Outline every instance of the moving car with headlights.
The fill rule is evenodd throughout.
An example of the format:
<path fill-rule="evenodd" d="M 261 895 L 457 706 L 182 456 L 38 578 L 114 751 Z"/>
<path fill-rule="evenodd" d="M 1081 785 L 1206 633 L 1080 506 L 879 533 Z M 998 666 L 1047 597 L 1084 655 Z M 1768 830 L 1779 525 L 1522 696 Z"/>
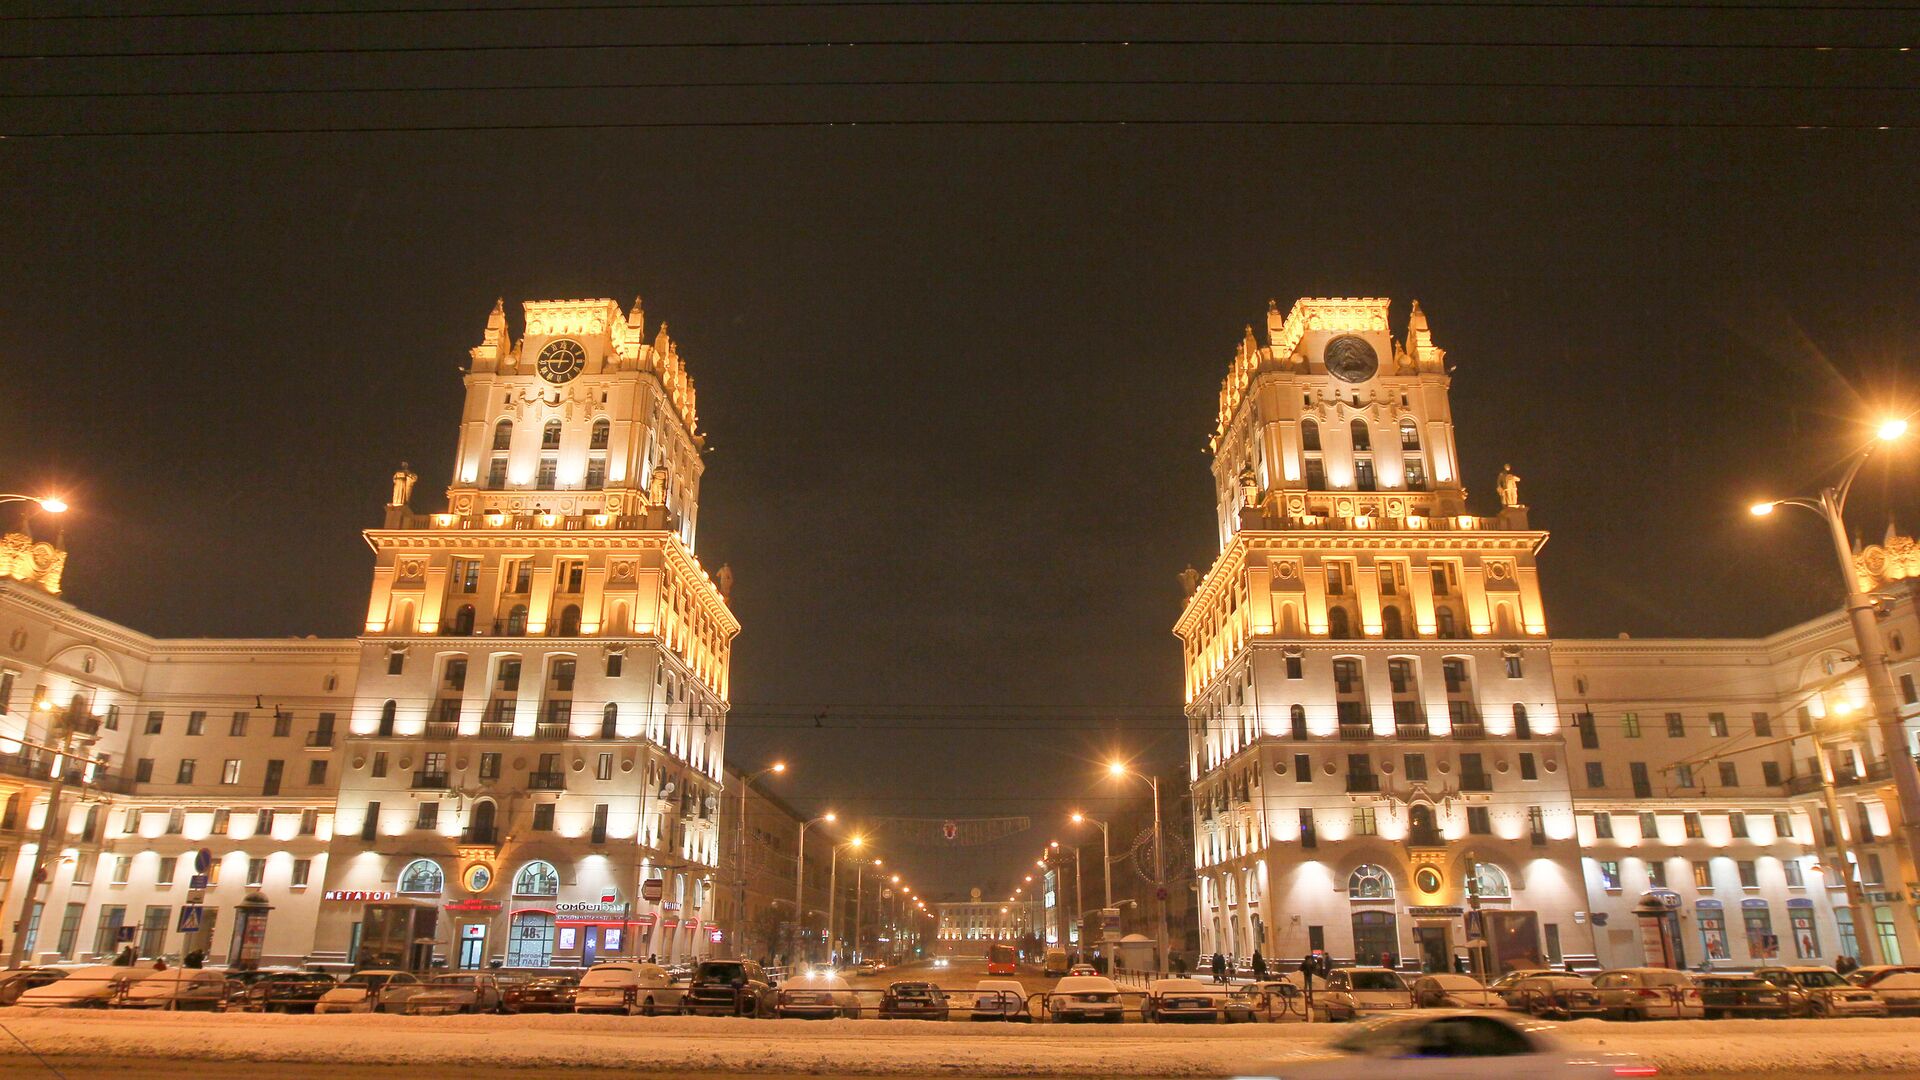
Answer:
<path fill-rule="evenodd" d="M 1154 980 L 1141 1006 L 1143 1019 L 1152 1022 L 1216 1022 L 1220 1019 L 1222 1002 L 1226 994 L 1193 978 L 1177 977 Z"/>
<path fill-rule="evenodd" d="M 313 1009 L 316 1014 L 373 1012 L 399 1013 L 404 1011 L 408 1000 L 425 988 L 416 976 L 409 972 L 385 969 L 367 969 L 353 973 L 340 983 L 320 996 Z"/>
<path fill-rule="evenodd" d="M 671 974 L 661 965 L 629 961 L 614 961 L 597 964 L 581 978 L 574 997 L 575 1012 L 617 1012 L 648 1015 L 676 1014 L 681 1011 L 682 990 L 674 986 Z"/>
<path fill-rule="evenodd" d="M 932 983 L 917 981 L 899 981 L 889 985 L 883 993 L 879 1007 L 879 1018 L 884 1019 L 919 1019 L 945 1021 L 950 1017 L 950 1006 L 945 993 Z"/>
<path fill-rule="evenodd" d="M 776 994 L 773 1015 L 782 1018 L 832 1019 L 837 1018 L 857 1019 L 860 1015 L 860 1002 L 845 980 L 835 972 L 822 971 L 789 980 L 780 987 Z"/>
<path fill-rule="evenodd" d="M 159 973 L 153 969 L 111 965 L 95 965 L 71 970 L 65 978 L 28 989 L 21 993 L 14 1003 L 19 1008 L 77 1007 L 103 1008 L 121 997 L 140 981 Z"/>
<path fill-rule="evenodd" d="M 1396 971 L 1382 967 L 1353 967 L 1336 969 L 1327 976 L 1325 989 L 1316 989 L 1312 1005 L 1316 1018 L 1332 1021 L 1351 1021 L 1367 1011 L 1404 1010 L 1413 1008 L 1413 996 L 1403 977 Z"/>
<path fill-rule="evenodd" d="M 1059 981 L 1046 998 L 1047 1008 L 1054 1022 L 1070 1022 L 1095 1021 L 1119 1023 L 1124 1019 L 1125 1004 L 1116 984 L 1107 977 L 1095 975 L 1071 975 Z"/>
<path fill-rule="evenodd" d="M 1920 972 L 1896 972 L 1881 978 L 1873 984 L 1872 989 L 1891 1015 L 1911 1015 L 1920 1014 Z"/>
<path fill-rule="evenodd" d="M 1659 1070 L 1636 1055 L 1592 1050 L 1560 1043 L 1543 1025 L 1497 1013 L 1430 1010 L 1365 1018 L 1331 1045 L 1339 1056 L 1331 1060 L 1302 1062 L 1296 1059 L 1235 1070 L 1241 1077 L 1284 1077 L 1288 1080 L 1385 1080 L 1396 1076 L 1426 1080 L 1467 1080 L 1495 1076 L 1518 1076 L 1533 1080 L 1606 1080 L 1651 1077 Z"/>
<path fill-rule="evenodd" d="M 45 967 L 25 967 L 0 972 L 0 1006 L 13 1005 L 17 998 L 27 990 L 46 985 L 64 978 L 69 974 L 68 969 Z"/>
<path fill-rule="evenodd" d="M 1757 968 L 1754 974 L 1788 993 L 1793 1015 L 1819 1017 L 1887 1016 L 1887 1005 L 1870 989 L 1859 987 L 1845 980 L 1833 968 L 1814 966 L 1772 966 Z"/>
<path fill-rule="evenodd" d="M 1413 982 L 1412 990 L 1416 1006 L 1422 1008 L 1507 1008 L 1506 1000 L 1471 976 L 1457 974 L 1437 973 L 1420 977 Z"/>
<path fill-rule="evenodd" d="M 572 1012 L 577 991 L 577 981 L 574 977 L 562 975 L 543 975 L 505 984 L 502 988 L 502 1010 L 508 1013 L 557 1012 Z"/>
<path fill-rule="evenodd" d="M 1097 968 L 1090 964 L 1083 963 L 1072 965 L 1069 969 L 1066 974 L 1070 976 L 1096 976 L 1100 974 Z"/>
<path fill-rule="evenodd" d="M 337 984 L 334 978 L 322 972 L 283 972 L 255 981 L 240 995 L 235 1007 L 243 1010 L 276 1013 L 312 1012 L 319 999 Z"/>
<path fill-rule="evenodd" d="M 1699 1019 L 1705 1016 L 1699 991 L 1690 974 L 1672 969 L 1643 967 L 1618 969 L 1603 972 L 1592 981 L 1605 1015 L 1611 1018 L 1626 1020 L 1678 1019 Z"/>
<path fill-rule="evenodd" d="M 773 1015 L 775 992 L 770 980 L 759 964 L 749 960 L 707 960 L 696 965 L 688 985 L 680 999 L 683 1012 L 696 1015 L 734 1015 L 763 1017 Z"/>
<path fill-rule="evenodd" d="M 147 977 L 131 985 L 125 994 L 112 1002 L 113 1007 L 175 1011 L 186 1010 L 212 1011 L 223 1007 L 230 994 L 229 982 L 222 970 L 182 967 L 153 972 Z"/>
<path fill-rule="evenodd" d="M 1605 1008 L 1593 983 L 1580 976 L 1547 972 L 1534 972 L 1512 981 L 1498 992 L 1509 1007 L 1537 1017 L 1565 1018 L 1598 1017 L 1604 1014 Z"/>
<path fill-rule="evenodd" d="M 1032 1018 L 1024 985 L 1016 979 L 986 979 L 977 983 L 970 1015 L 973 1021 L 1013 1021 L 1030 1022 Z"/>
<path fill-rule="evenodd" d="M 1705 1019 L 1786 1017 L 1792 1012 L 1788 993 L 1759 976 L 1737 973 L 1712 973 L 1699 976 L 1697 980 Z"/>
<path fill-rule="evenodd" d="M 497 977 L 488 972 L 459 972 L 434 975 L 428 978 L 420 991 L 408 999 L 403 1011 L 409 1015 L 440 1015 L 460 1013 L 500 1012 L 502 997 Z"/>

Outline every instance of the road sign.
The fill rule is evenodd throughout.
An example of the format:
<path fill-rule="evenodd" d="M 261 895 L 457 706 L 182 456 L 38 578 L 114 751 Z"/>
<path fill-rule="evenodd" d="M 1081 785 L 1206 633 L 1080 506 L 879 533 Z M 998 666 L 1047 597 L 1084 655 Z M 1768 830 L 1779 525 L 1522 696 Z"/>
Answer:
<path fill-rule="evenodd" d="M 135 938 L 136 926 L 129 924 L 115 927 L 115 943 L 132 943 Z"/>
<path fill-rule="evenodd" d="M 204 906 L 195 904 L 182 905 L 177 928 L 178 932 L 185 933 L 196 933 L 200 931 L 204 912 Z"/>
<path fill-rule="evenodd" d="M 1484 913 L 1477 910 L 1470 910 L 1464 915 L 1465 944 L 1471 947 L 1485 946 Z"/>
<path fill-rule="evenodd" d="M 189 886 L 189 890 L 205 890 L 209 885 L 209 875 L 204 873 L 196 873 L 190 877 Z"/>
<path fill-rule="evenodd" d="M 659 878 L 645 880 L 642 884 L 641 894 L 643 899 L 650 902 L 658 902 L 664 897 L 664 880 Z"/>
<path fill-rule="evenodd" d="M 213 860 L 213 855 L 209 848 L 202 847 L 196 855 L 193 866 L 196 874 L 205 875 L 209 873 Z"/>

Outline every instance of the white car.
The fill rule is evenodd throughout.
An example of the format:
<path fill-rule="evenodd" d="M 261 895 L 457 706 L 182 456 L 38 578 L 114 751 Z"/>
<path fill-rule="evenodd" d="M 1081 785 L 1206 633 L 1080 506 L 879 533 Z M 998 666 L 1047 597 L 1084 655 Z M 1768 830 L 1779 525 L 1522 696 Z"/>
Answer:
<path fill-rule="evenodd" d="M 435 975 L 426 981 L 421 990 L 407 999 L 403 1011 L 410 1015 L 495 1012 L 502 1011 L 502 994 L 497 978 L 489 972 L 462 972 Z"/>
<path fill-rule="evenodd" d="M 1020 981 L 1013 979 L 985 979 L 976 984 L 970 1016 L 974 1021 L 1031 1021 L 1025 987 Z"/>
<path fill-rule="evenodd" d="M 1702 1019 L 1705 1015 L 1704 1001 L 1691 976 L 1685 972 L 1663 968 L 1626 968 L 1604 971 L 1592 981 L 1601 1007 L 1606 1016 L 1619 1019 Z"/>
<path fill-rule="evenodd" d="M 1413 995 L 1402 976 L 1396 971 L 1382 967 L 1353 967 L 1336 969 L 1328 975 L 1325 989 L 1316 989 L 1313 999 L 1313 1008 L 1317 1018 L 1334 1021 L 1353 1020 L 1366 1011 L 1405 1010 L 1413 1008 Z"/>
<path fill-rule="evenodd" d="M 67 969 L 51 967 L 26 967 L 0 971 L 0 1006 L 10 1005 L 27 990 L 63 979 L 69 974 Z"/>
<path fill-rule="evenodd" d="M 1160 979 L 1152 983 L 1142 1007 L 1143 1017 L 1154 1022 L 1168 1022 L 1189 1021 L 1211 1023 L 1219 1020 L 1226 991 L 1217 987 L 1211 988 L 1197 979 L 1177 977 Z"/>
<path fill-rule="evenodd" d="M 1059 981 L 1047 998 L 1048 1009 L 1055 1022 L 1098 1020 L 1113 1023 L 1122 1023 L 1125 1006 L 1118 988 L 1110 978 L 1096 975 L 1070 975 Z"/>
<path fill-rule="evenodd" d="M 859 999 L 852 991 L 845 979 L 836 973 L 823 972 L 785 981 L 778 989 L 773 1012 L 777 1018 L 858 1019 L 862 1013 Z"/>
<path fill-rule="evenodd" d="M 674 988 L 672 975 L 663 966 L 643 962 L 612 961 L 594 965 L 581 979 L 574 998 L 575 1012 L 617 1012 L 649 1015 L 676 1014 L 681 1011 L 682 989 Z"/>
<path fill-rule="evenodd" d="M 1878 979 L 1872 986 L 1872 990 L 1885 1007 L 1890 1015 L 1905 1015 L 1920 1014 L 1920 973 L 1908 972 L 1897 972 Z"/>
<path fill-rule="evenodd" d="M 212 969 L 174 968 L 150 973 L 146 978 L 133 983 L 125 994 L 113 1003 L 114 1007 L 177 1010 L 196 1009 L 210 1011 L 220 1008 L 229 996 L 230 988 L 224 972 Z"/>
<path fill-rule="evenodd" d="M 402 971 L 379 969 L 369 969 L 355 972 L 319 998 L 314 1008 L 315 1014 L 374 1012 L 400 1013 L 404 1011 L 408 1000 L 423 990 L 424 986 L 412 973 Z"/>
<path fill-rule="evenodd" d="M 1507 1008 L 1506 1000 L 1470 976 L 1457 974 L 1435 973 L 1415 979 L 1412 987 L 1416 1008 Z"/>
<path fill-rule="evenodd" d="M 24 991 L 14 1004 L 20 1008 L 81 1007 L 104 1008 L 145 978 L 158 974 L 154 969 L 107 965 L 97 965 L 74 970 L 64 979 Z"/>
<path fill-rule="evenodd" d="M 1468 1080 L 1492 1076 L 1525 1077 L 1529 1080 L 1608 1080 L 1621 1077 L 1652 1077 L 1658 1069 L 1634 1055 L 1577 1048 L 1558 1042 L 1543 1025 L 1497 1013 L 1432 1010 L 1366 1018 L 1331 1046 L 1341 1056 L 1323 1061 L 1288 1060 L 1283 1064 L 1236 1071 L 1244 1078 L 1285 1076 L 1286 1080 Z"/>

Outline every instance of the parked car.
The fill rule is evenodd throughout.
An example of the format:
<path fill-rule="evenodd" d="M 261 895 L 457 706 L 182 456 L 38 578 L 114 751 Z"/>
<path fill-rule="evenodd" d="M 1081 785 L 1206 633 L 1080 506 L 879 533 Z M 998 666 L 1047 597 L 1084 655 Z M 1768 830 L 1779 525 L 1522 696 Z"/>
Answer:
<path fill-rule="evenodd" d="M 1508 1004 L 1500 995 L 1469 975 L 1437 973 L 1420 977 L 1413 982 L 1412 990 L 1416 1007 L 1424 1008 L 1505 1008 Z"/>
<path fill-rule="evenodd" d="M 1602 1016 L 1605 1011 L 1600 995 L 1592 982 L 1580 976 L 1539 971 L 1506 983 L 1498 993 L 1508 1007 L 1534 1016 L 1572 1019 L 1584 1016 Z"/>
<path fill-rule="evenodd" d="M 1016 979 L 985 979 L 976 984 L 970 1019 L 977 1021 L 1031 1021 L 1032 1017 L 1024 985 Z"/>
<path fill-rule="evenodd" d="M 130 986 L 127 992 L 111 1003 L 115 1008 L 138 1008 L 176 1011 L 185 1010 L 213 1011 L 223 1007 L 230 995 L 229 981 L 224 972 L 214 969 L 181 967 L 154 972 Z"/>
<path fill-rule="evenodd" d="M 833 972 L 820 972 L 788 980 L 777 992 L 772 1014 L 780 1018 L 857 1019 L 860 1015 L 860 1002 L 843 977 Z"/>
<path fill-rule="evenodd" d="M 649 1015 L 680 1013 L 683 990 L 674 986 L 671 974 L 661 965 L 631 961 L 611 961 L 595 965 L 581 978 L 574 996 L 574 1011 L 579 1012 L 618 1012 Z"/>
<path fill-rule="evenodd" d="M 1554 976 L 1572 974 L 1565 971 L 1542 968 L 1518 969 L 1504 973 L 1486 985 L 1496 993 L 1502 993 L 1523 979 L 1547 976 Z"/>
<path fill-rule="evenodd" d="M 397 1013 L 404 1011 L 407 1001 L 423 989 L 423 984 L 410 972 L 385 969 L 365 969 L 354 973 L 318 997 L 313 1010 L 318 1014 L 373 1012 Z"/>
<path fill-rule="evenodd" d="M 1364 1012 L 1387 1010 L 1405 1010 L 1413 1007 L 1412 992 L 1399 972 L 1383 967 L 1354 967 L 1337 969 L 1328 974 L 1325 989 L 1316 989 L 1313 999 L 1313 1008 L 1317 1018 L 1333 1021 L 1352 1021 Z"/>
<path fill-rule="evenodd" d="M 1909 1015 L 1920 1014 L 1920 972 L 1896 972 L 1878 980 L 1871 986 L 1874 993 L 1886 1007 L 1890 1015 Z"/>
<path fill-rule="evenodd" d="M 1896 974 L 1920 973 L 1920 966 L 1893 964 L 1861 966 L 1843 976 L 1846 980 L 1857 986 L 1872 988 L 1882 980 Z"/>
<path fill-rule="evenodd" d="M 1609 1080 L 1622 1077 L 1652 1077 L 1658 1070 L 1637 1056 L 1564 1045 L 1542 1026 L 1497 1013 L 1430 1011 L 1368 1017 L 1332 1044 L 1339 1057 L 1321 1061 L 1250 1062 L 1236 1073 L 1286 1077 L 1290 1080 L 1376 1080 L 1390 1076 L 1459 1080 L 1497 1075 L 1526 1077 L 1530 1080 Z"/>
<path fill-rule="evenodd" d="M 899 981 L 889 985 L 883 993 L 879 1007 L 879 1018 L 884 1019 L 919 1019 L 945 1021 L 950 1017 L 949 1002 L 944 992 L 932 983 L 919 981 Z"/>
<path fill-rule="evenodd" d="M 1696 978 L 1706 1019 L 1784 1017 L 1790 1014 L 1791 1007 L 1787 993 L 1766 980 L 1754 975 L 1738 973 L 1708 973 Z"/>
<path fill-rule="evenodd" d="M 279 1013 L 312 1012 L 319 999 L 336 985 L 336 979 L 322 972 L 282 972 L 253 982 L 240 995 L 234 1007 L 250 1011 L 272 1012 Z"/>
<path fill-rule="evenodd" d="M 1625 968 L 1603 972 L 1595 978 L 1593 984 L 1605 1014 L 1615 1019 L 1632 1020 L 1667 1019 L 1699 1019 L 1705 1015 L 1699 991 L 1688 973 L 1666 968 Z"/>
<path fill-rule="evenodd" d="M 1045 952 L 1043 960 L 1043 975 L 1048 978 L 1058 978 L 1063 977 L 1069 973 L 1069 955 L 1064 949 L 1050 949 Z"/>
<path fill-rule="evenodd" d="M 1069 975 L 1059 981 L 1047 997 L 1048 1008 L 1054 1022 L 1074 1022 L 1090 1020 L 1119 1023 L 1123 1021 L 1125 1005 L 1117 986 L 1110 978 L 1096 975 Z"/>
<path fill-rule="evenodd" d="M 1772 966 L 1755 969 L 1754 974 L 1788 993 L 1792 1015 L 1819 1017 L 1886 1016 L 1888 1008 L 1872 990 L 1856 986 L 1842 978 L 1833 968 L 1814 966 Z"/>
<path fill-rule="evenodd" d="M 0 1006 L 12 1005 L 20 995 L 27 990 L 54 982 L 64 978 L 69 974 L 68 969 L 48 967 L 25 967 L 0 971 Z"/>
<path fill-rule="evenodd" d="M 1154 980 L 1141 1006 L 1143 1020 L 1154 1022 L 1216 1022 L 1220 1019 L 1223 993 L 1196 979 L 1180 977 Z"/>
<path fill-rule="evenodd" d="M 775 992 L 771 982 L 759 964 L 749 960 L 708 960 L 696 965 L 681 999 L 683 1011 L 697 1015 L 738 1015 L 763 1017 L 773 1015 Z"/>
<path fill-rule="evenodd" d="M 403 1011 L 409 1015 L 496 1012 L 501 1010 L 502 996 L 497 977 L 490 973 L 469 971 L 434 975 L 425 982 L 421 990 L 407 999 Z"/>
<path fill-rule="evenodd" d="M 562 975 L 545 975 L 505 984 L 502 989 L 503 1011 L 510 1013 L 545 1012 L 573 1012 L 578 983 L 574 977 Z"/>
<path fill-rule="evenodd" d="M 133 985 L 158 972 L 149 967 L 134 967 L 111 965 L 94 965 L 70 970 L 65 978 L 25 990 L 13 1003 L 20 1008 L 81 1007 L 104 1008 L 127 992 Z"/>

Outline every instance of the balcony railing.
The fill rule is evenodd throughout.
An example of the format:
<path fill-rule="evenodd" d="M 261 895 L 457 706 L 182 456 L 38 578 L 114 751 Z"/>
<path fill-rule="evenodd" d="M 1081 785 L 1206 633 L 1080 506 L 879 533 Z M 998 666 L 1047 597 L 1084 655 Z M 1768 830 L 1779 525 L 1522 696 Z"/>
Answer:
<path fill-rule="evenodd" d="M 423 739 L 438 740 L 454 739 L 458 733 L 458 721 L 429 721 L 424 724 L 422 735 Z"/>
<path fill-rule="evenodd" d="M 1396 724 L 1396 736 L 1401 739 L 1414 740 L 1426 740 L 1431 737 L 1429 725 L 1423 721 L 1416 722 L 1404 722 Z"/>
<path fill-rule="evenodd" d="M 432 771 L 420 770 L 413 773 L 412 787 L 417 790 L 446 790 L 449 786 L 449 775 L 444 771 Z"/>
<path fill-rule="evenodd" d="M 482 829 L 468 828 L 461 833 L 460 842 L 465 845 L 488 846 L 497 846 L 498 842 L 499 832 L 497 827 L 490 827 Z"/>
<path fill-rule="evenodd" d="M 1347 792 L 1352 793 L 1377 793 L 1380 789 L 1379 777 L 1374 774 L 1348 774 L 1347 779 Z"/>
<path fill-rule="evenodd" d="M 529 774 L 527 786 L 529 790 L 558 791 L 565 790 L 565 782 L 563 773 L 556 771 L 537 771 Z"/>
<path fill-rule="evenodd" d="M 1341 723 L 1338 728 L 1339 738 L 1347 740 L 1365 740 L 1374 738 L 1374 730 L 1371 724 L 1359 723 Z"/>
<path fill-rule="evenodd" d="M 496 739 L 512 738 L 513 730 L 513 722 L 485 721 L 479 725 L 478 736 L 482 738 Z"/>
<path fill-rule="evenodd" d="M 559 741 L 567 739 L 570 734 L 570 725 L 566 723 L 558 723 L 543 722 L 536 724 L 534 736 L 537 740 L 549 741 Z"/>
<path fill-rule="evenodd" d="M 1452 728 L 1452 737 L 1456 739 L 1469 740 L 1485 739 L 1487 734 L 1484 724 L 1473 722 L 1460 722 L 1454 724 Z"/>
<path fill-rule="evenodd" d="M 1463 773 L 1460 779 L 1460 791 L 1465 792 L 1490 792 L 1492 789 L 1489 777 L 1483 773 Z"/>

